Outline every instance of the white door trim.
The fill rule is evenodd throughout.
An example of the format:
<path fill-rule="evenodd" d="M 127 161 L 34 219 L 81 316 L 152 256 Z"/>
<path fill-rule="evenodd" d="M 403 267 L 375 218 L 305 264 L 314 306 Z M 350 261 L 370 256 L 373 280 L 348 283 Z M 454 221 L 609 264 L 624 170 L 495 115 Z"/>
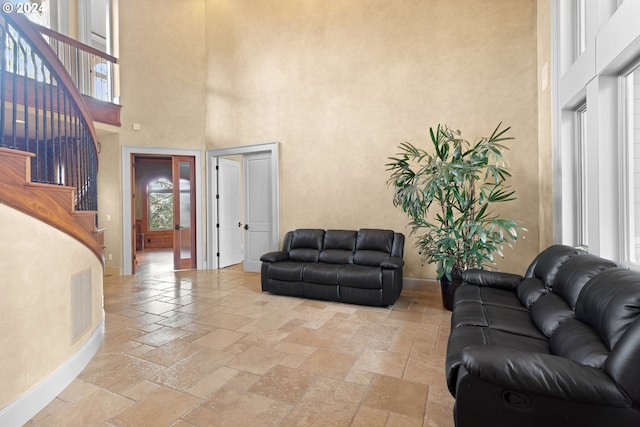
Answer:
<path fill-rule="evenodd" d="M 275 249 L 279 244 L 279 146 L 278 142 L 251 145 L 209 150 L 207 152 L 207 183 L 213 182 L 212 174 L 215 174 L 215 161 L 217 157 L 240 155 L 261 152 L 268 152 L 271 154 L 272 166 L 272 184 L 273 188 L 272 195 L 272 245 Z M 207 187 L 207 215 L 209 222 L 207 229 L 207 249 L 209 254 L 216 254 L 218 250 L 218 244 L 214 227 L 208 226 L 214 224 L 217 219 L 217 205 L 215 202 L 215 194 L 210 186 Z M 215 256 L 208 256 L 208 269 L 217 269 L 217 262 Z"/>
<path fill-rule="evenodd" d="M 131 216 L 131 203 L 132 199 L 131 186 L 130 160 L 132 154 L 143 154 L 172 156 L 174 155 L 193 156 L 195 160 L 196 207 L 196 269 L 203 269 L 206 267 L 204 262 L 203 233 L 204 227 L 202 211 L 202 191 L 203 187 L 202 176 L 202 152 L 197 150 L 170 148 L 132 147 L 122 146 L 122 190 L 123 198 L 122 207 L 123 211 L 122 213 L 123 275 L 132 275 L 132 257 L 131 224 L 133 224 Z"/>

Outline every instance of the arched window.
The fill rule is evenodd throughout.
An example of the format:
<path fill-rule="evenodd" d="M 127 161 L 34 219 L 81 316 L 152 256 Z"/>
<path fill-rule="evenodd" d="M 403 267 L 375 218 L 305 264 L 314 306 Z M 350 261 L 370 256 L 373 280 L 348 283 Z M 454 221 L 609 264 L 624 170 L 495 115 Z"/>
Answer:
<path fill-rule="evenodd" d="M 171 180 L 163 177 L 153 179 L 147 186 L 148 204 L 148 226 L 149 230 L 165 230 L 173 228 L 173 185 Z"/>

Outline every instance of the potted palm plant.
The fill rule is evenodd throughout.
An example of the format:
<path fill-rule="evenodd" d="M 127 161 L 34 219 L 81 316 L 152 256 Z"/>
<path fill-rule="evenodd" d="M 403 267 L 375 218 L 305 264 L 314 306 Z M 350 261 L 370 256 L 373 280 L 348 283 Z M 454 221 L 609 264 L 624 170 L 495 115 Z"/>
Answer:
<path fill-rule="evenodd" d="M 494 204 L 515 200 L 514 192 L 505 182 L 511 175 L 504 154 L 507 148 L 503 143 L 514 138 L 507 136 L 510 127 L 502 128 L 501 122 L 488 137 L 477 138 L 473 144 L 462 138 L 460 131 L 455 131 L 445 125 L 438 125 L 436 129 L 430 128 L 430 150 L 424 149 L 407 142 L 401 144 L 395 157 L 390 157 L 386 168 L 391 174 L 387 184 L 395 189 L 393 203 L 408 215 L 412 234 L 417 236 L 416 246 L 423 262 L 437 264 L 437 277 L 441 282 L 444 307 L 451 310 L 455 290 L 461 282 L 462 273 L 469 268 L 487 268 L 495 264 L 494 255 L 503 256 L 504 245 L 511 245 L 525 229 L 516 221 L 502 218 L 493 210 Z"/>

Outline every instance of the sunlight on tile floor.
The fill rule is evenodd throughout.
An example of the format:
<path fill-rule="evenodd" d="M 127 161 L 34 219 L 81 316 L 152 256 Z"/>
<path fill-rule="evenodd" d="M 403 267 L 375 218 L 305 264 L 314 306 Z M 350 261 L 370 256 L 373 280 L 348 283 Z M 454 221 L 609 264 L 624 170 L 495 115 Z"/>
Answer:
<path fill-rule="evenodd" d="M 180 426 L 453 426 L 453 400 L 445 387 L 444 361 L 451 314 L 443 309 L 439 292 L 434 290 L 404 291 L 392 308 L 375 308 L 278 296 L 261 292 L 259 274 L 245 273 L 237 266 L 221 270 L 168 272 L 124 277 L 104 277 L 106 328 L 104 340 L 95 357 L 73 383 L 28 423 L 28 427 L 45 426 Z"/>

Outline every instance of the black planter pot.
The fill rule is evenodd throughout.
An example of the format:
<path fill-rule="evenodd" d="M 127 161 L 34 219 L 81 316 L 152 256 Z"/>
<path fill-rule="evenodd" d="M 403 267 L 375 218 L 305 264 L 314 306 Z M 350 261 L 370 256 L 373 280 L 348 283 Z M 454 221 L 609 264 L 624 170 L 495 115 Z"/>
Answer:
<path fill-rule="evenodd" d="M 452 280 L 449 280 L 445 275 L 440 279 L 442 296 L 443 305 L 446 310 L 452 311 L 455 292 L 462 283 L 462 275 L 452 275 Z"/>

